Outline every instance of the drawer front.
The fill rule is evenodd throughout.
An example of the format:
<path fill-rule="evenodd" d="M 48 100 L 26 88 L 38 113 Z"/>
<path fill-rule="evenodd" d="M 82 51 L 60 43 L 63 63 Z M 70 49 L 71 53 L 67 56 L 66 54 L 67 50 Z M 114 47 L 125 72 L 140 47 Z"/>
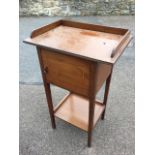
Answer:
<path fill-rule="evenodd" d="M 89 61 L 82 60 L 82 59 L 54 52 L 46 50 L 47 49 L 42 49 L 41 51 L 41 55 L 43 63 L 43 69 L 44 67 L 47 82 L 51 83 L 55 85 L 63 88 L 76 93 L 86 96 L 88 96 L 89 86 L 89 79 L 90 75 L 89 68 Z"/>

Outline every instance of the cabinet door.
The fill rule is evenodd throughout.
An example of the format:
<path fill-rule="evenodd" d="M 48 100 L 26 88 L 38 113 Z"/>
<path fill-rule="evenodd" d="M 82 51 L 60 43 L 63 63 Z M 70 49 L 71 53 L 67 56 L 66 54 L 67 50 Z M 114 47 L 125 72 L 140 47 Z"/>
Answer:
<path fill-rule="evenodd" d="M 63 88 L 73 92 L 77 93 L 81 95 L 88 96 L 89 90 L 90 69 L 89 68 L 90 62 L 86 60 L 58 53 L 44 49 L 41 49 L 41 55 L 43 63 L 43 67 L 45 72 L 47 82 L 51 83 L 55 85 Z"/>

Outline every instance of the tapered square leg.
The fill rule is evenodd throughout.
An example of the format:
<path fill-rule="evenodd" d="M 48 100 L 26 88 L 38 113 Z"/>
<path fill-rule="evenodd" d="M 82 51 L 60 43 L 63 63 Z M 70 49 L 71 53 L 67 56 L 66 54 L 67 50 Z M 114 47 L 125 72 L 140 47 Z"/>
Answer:
<path fill-rule="evenodd" d="M 88 131 L 88 145 L 87 143 L 88 147 L 91 147 L 92 137 L 92 131 Z"/>
<path fill-rule="evenodd" d="M 41 56 L 41 53 L 39 52 L 41 52 L 39 47 L 37 47 L 38 56 L 40 64 L 41 71 L 44 85 L 46 96 L 47 101 L 48 105 L 48 107 L 50 115 L 52 126 L 53 130 L 54 129 L 56 128 L 55 119 L 53 107 L 52 97 L 51 93 L 50 84 L 46 82 L 46 76 L 45 75 L 47 72 L 48 71 L 43 68 L 43 64 Z"/>
<path fill-rule="evenodd" d="M 92 136 L 93 126 L 94 112 L 95 102 L 94 98 L 93 98 L 89 100 L 89 120 L 88 133 L 88 147 L 91 147 Z"/>
<path fill-rule="evenodd" d="M 110 86 L 112 74 L 112 70 L 109 76 L 106 81 L 105 89 L 104 98 L 103 104 L 105 105 L 105 108 L 101 116 L 101 119 L 104 120 L 106 107 L 108 97 L 109 93 Z"/>
<path fill-rule="evenodd" d="M 89 85 L 89 114 L 88 123 L 89 121 L 88 128 L 88 147 L 91 147 L 92 138 L 93 126 L 94 115 L 95 101 L 95 91 L 96 75 L 96 69 L 97 65 L 96 63 L 92 63 L 90 66 L 90 77 L 91 77 Z"/>
<path fill-rule="evenodd" d="M 55 119 L 53 108 L 52 97 L 51 95 L 50 84 L 44 83 L 45 91 L 48 105 L 48 107 L 50 115 L 52 126 L 53 130 L 54 129 L 56 128 Z"/>

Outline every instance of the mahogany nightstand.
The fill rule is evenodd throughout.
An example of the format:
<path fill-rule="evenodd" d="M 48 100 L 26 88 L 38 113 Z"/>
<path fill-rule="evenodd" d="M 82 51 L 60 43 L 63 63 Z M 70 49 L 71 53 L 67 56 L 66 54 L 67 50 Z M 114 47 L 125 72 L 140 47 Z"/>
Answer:
<path fill-rule="evenodd" d="M 117 28 L 98 25 L 76 22 L 74 21 L 60 20 L 55 22 L 37 29 L 32 32 L 30 38 L 23 41 L 36 46 L 38 54 L 45 90 L 46 95 L 53 128 L 56 128 L 55 117 L 57 117 L 79 128 L 88 132 L 88 146 L 91 147 L 92 131 L 100 117 L 104 119 L 105 112 L 109 90 L 110 83 L 112 74 L 113 66 L 125 49 L 132 38 L 130 33 L 128 29 Z M 50 84 L 69 90 L 71 92 L 55 107 L 53 107 L 52 98 L 50 87 Z M 97 101 L 95 97 L 97 93 L 106 80 L 104 99 L 104 101 Z"/>

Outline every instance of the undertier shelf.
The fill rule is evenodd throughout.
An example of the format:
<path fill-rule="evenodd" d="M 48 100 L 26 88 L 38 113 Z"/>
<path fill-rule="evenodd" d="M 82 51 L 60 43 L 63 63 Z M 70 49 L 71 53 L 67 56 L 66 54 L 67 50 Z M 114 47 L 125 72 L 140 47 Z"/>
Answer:
<path fill-rule="evenodd" d="M 81 96 L 74 94 L 70 93 L 72 94 L 67 95 L 55 108 L 54 112 L 56 117 L 57 117 L 77 127 L 86 131 L 88 131 L 88 125 L 89 103 L 88 99 L 85 98 Z M 99 101 L 95 101 L 94 117 L 93 126 L 95 126 L 105 108 L 105 106 L 101 103 Z"/>

